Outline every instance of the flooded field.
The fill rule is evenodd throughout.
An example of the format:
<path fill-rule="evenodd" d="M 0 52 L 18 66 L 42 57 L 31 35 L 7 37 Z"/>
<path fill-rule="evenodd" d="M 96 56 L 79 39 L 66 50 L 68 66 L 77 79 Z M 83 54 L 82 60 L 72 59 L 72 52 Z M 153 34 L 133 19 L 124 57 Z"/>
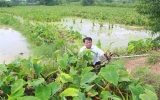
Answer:
<path fill-rule="evenodd" d="M 97 45 L 96 44 L 98 40 L 100 40 L 102 47 L 106 49 L 107 48 L 110 47 L 110 51 L 111 50 L 117 49 L 115 50 L 122 49 L 126 49 L 128 45 L 128 42 L 132 40 L 137 40 L 147 38 L 151 38 L 149 31 L 143 30 L 142 28 L 138 27 L 124 26 L 115 24 L 105 23 L 99 23 L 88 19 L 72 18 L 65 18 L 61 20 L 60 24 L 65 27 L 67 28 L 65 29 L 77 31 L 83 35 L 83 37 L 87 36 L 92 37 L 93 41 L 93 44 Z M 26 40 L 19 32 L 15 31 L 11 28 L 7 28 L 3 27 L 4 28 L 0 28 L 0 63 L 3 63 L 5 60 L 5 63 L 8 63 L 19 57 L 21 58 L 25 58 L 29 57 L 30 53 Z M 112 44 L 111 47 L 110 44 Z"/>
<path fill-rule="evenodd" d="M 9 63 L 17 58 L 25 58 L 29 57 L 30 52 L 28 48 L 28 45 L 25 38 L 18 32 L 13 30 L 12 28 L 7 28 L 3 27 L 3 29 L 1 26 L 0 31 L 0 64 L 4 62 L 5 60 L 5 63 Z"/>
<path fill-rule="evenodd" d="M 68 30 L 72 30 L 80 32 L 83 36 L 83 37 L 86 36 L 92 37 L 94 45 L 95 44 L 96 44 L 99 39 L 101 43 L 104 48 L 105 48 L 109 47 L 112 42 L 110 49 L 124 49 L 128 46 L 128 42 L 132 40 L 137 40 L 147 38 L 151 38 L 148 31 L 144 30 L 143 29 L 139 27 L 125 26 L 113 24 L 105 23 L 98 23 L 91 20 L 86 19 L 74 18 L 63 18 L 61 22 L 63 26 L 65 26 Z"/>

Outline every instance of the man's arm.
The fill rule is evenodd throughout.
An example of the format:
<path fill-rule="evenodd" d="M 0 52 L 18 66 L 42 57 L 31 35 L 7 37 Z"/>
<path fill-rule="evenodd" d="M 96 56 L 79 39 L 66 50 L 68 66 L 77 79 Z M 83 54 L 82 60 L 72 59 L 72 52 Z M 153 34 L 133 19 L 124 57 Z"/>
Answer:
<path fill-rule="evenodd" d="M 100 48 L 96 47 L 98 54 L 99 57 L 103 57 L 103 58 L 107 59 L 105 55 L 104 50 L 103 52 Z"/>

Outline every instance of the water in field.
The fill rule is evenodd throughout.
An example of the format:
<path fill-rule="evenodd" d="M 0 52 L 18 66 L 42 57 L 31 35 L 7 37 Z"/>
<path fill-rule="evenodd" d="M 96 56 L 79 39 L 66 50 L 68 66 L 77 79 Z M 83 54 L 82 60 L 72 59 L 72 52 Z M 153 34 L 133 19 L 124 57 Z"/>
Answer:
<path fill-rule="evenodd" d="M 101 45 L 105 48 L 108 48 L 112 42 L 110 49 L 123 49 L 127 47 L 128 46 L 128 42 L 132 40 L 137 40 L 146 38 L 150 38 L 152 36 L 150 36 L 148 31 L 141 29 L 143 28 L 137 27 L 129 27 L 120 25 L 105 23 L 100 24 L 100 23 L 95 22 L 91 20 L 76 18 L 63 18 L 61 22 L 63 26 L 65 26 L 67 29 L 76 31 L 80 32 L 83 36 L 83 37 L 86 36 L 92 37 L 93 41 L 93 45 L 94 43 L 95 45 L 100 38 Z"/>
<path fill-rule="evenodd" d="M 28 45 L 25 39 L 19 32 L 15 31 L 11 28 L 0 28 L 0 64 L 2 64 L 5 60 L 5 63 L 9 63 L 19 57 L 22 58 L 28 58 L 29 56 L 29 52 Z"/>

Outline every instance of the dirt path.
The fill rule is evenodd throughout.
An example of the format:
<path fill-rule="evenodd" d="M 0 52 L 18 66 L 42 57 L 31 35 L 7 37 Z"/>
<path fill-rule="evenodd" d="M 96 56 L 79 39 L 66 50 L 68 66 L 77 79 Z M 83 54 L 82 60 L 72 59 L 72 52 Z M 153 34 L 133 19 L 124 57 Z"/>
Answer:
<path fill-rule="evenodd" d="M 131 73 L 134 73 L 135 70 L 139 68 L 150 67 L 151 67 L 151 72 L 156 73 L 160 75 L 160 62 L 156 62 L 155 64 L 149 64 L 147 61 L 147 57 L 139 57 L 141 58 L 136 58 L 128 61 L 124 64 L 126 69 L 131 71 Z"/>

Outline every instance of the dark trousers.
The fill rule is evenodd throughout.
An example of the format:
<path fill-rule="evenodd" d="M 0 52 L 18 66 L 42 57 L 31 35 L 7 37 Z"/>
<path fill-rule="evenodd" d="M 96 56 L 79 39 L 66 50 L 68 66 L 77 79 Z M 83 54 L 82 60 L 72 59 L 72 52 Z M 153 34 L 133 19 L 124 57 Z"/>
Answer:
<path fill-rule="evenodd" d="M 102 63 L 99 61 L 95 63 L 95 67 L 97 65 L 100 65 Z"/>
<path fill-rule="evenodd" d="M 92 72 L 96 72 L 94 73 L 98 74 L 101 68 L 101 62 L 99 61 L 95 63 L 94 68 L 92 71 Z"/>

